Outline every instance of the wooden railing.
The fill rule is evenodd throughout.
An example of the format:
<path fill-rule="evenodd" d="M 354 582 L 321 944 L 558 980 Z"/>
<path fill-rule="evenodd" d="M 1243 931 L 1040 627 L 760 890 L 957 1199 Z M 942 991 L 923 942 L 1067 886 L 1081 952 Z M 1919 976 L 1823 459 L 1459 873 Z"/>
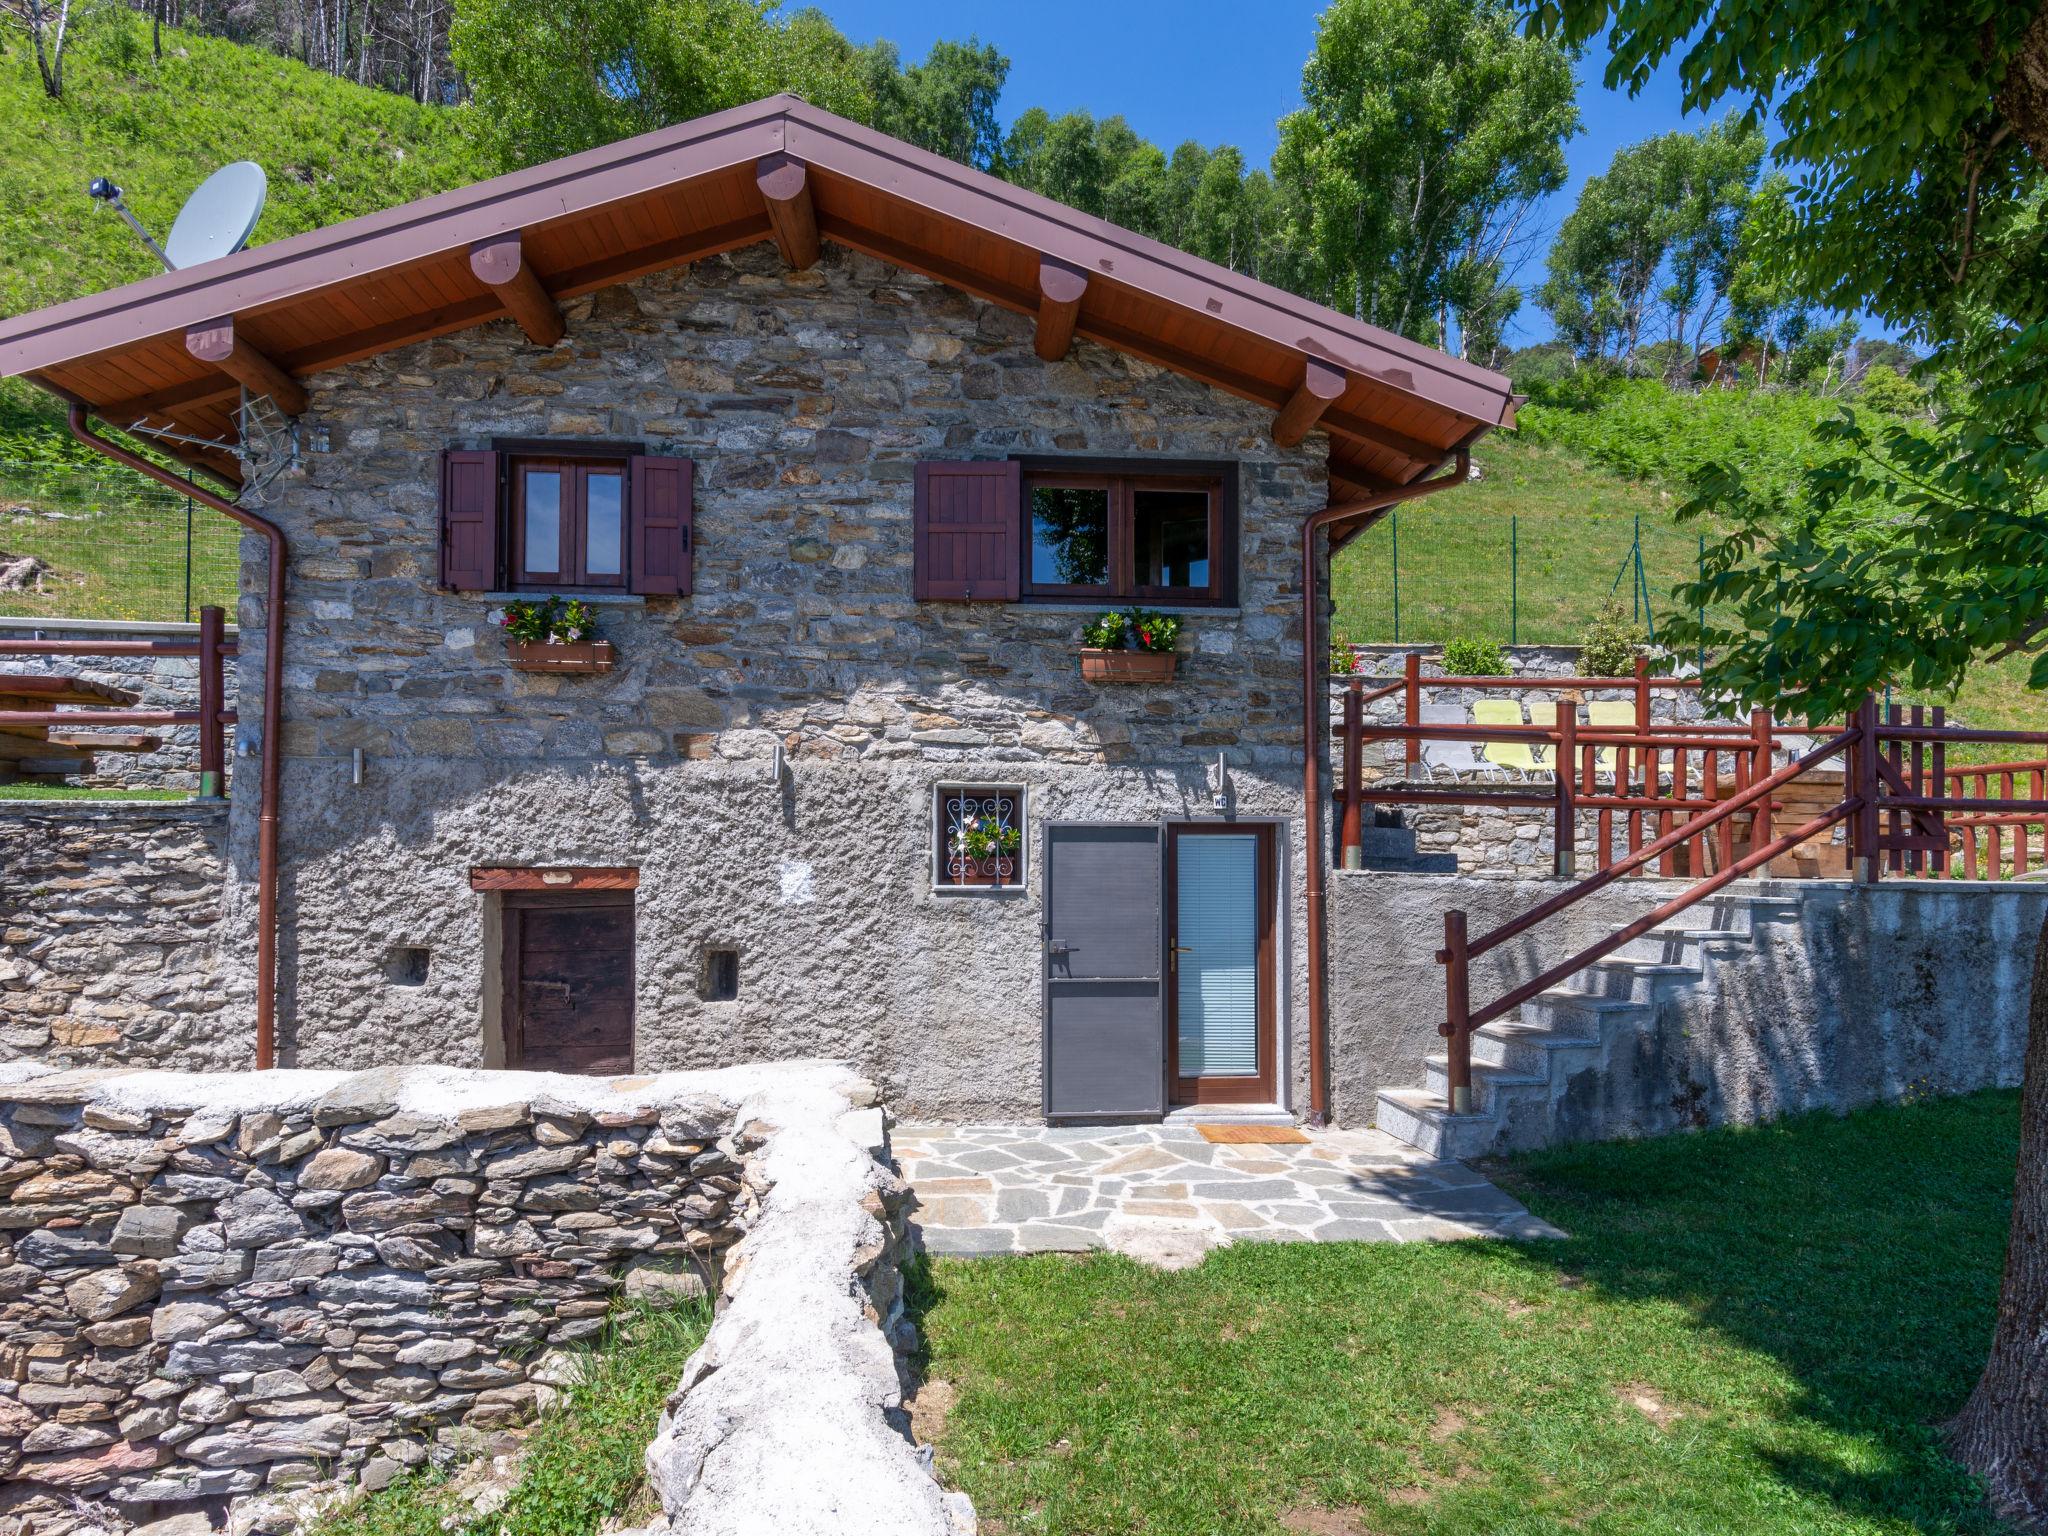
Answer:
<path fill-rule="evenodd" d="M 2048 876 L 2048 813 L 2018 812 L 1950 815 L 1947 820 L 1954 844 L 1947 872 L 1964 879 L 2025 878 L 2031 875 Z M 1944 776 L 1948 797 L 1991 799 L 1994 782 L 2003 791 L 1999 798 L 2013 800 L 2017 788 L 2026 790 L 2032 800 L 2048 802 L 2048 759 L 1985 763 L 1946 769 Z"/>
<path fill-rule="evenodd" d="M 1333 792 L 1339 809 L 1335 861 L 1344 868 L 1360 864 L 1367 804 L 1550 810 L 1557 875 L 1575 873 L 1579 812 L 1593 812 L 1596 863 L 1610 868 L 1621 848 L 1631 855 L 1693 813 L 1710 808 L 1769 772 L 1780 733 L 1769 711 L 1753 711 L 1747 723 L 1718 721 L 1660 722 L 1651 717 L 1653 689 L 1697 689 L 1699 679 L 1651 677 L 1640 662 L 1632 678 L 1421 677 L 1417 653 L 1409 653 L 1404 678 L 1388 680 L 1361 677 L 1346 679 L 1341 730 L 1341 761 Z M 1421 762 L 1423 743 L 1436 740 L 1485 745 L 1523 740 L 1545 753 L 1550 778 L 1495 788 L 1483 785 L 1365 784 L 1365 743 L 1399 739 L 1408 765 Z M 1435 689 L 1569 691 L 1575 697 L 1557 700 L 1549 725 L 1421 724 L 1423 693 Z M 1768 836 L 1773 805 L 1762 802 L 1745 830 L 1724 821 L 1710 844 L 1704 833 L 1667 846 L 1655 859 L 1660 874 L 1698 874 L 1714 856 L 1725 866 L 1743 841 Z M 1581 724 L 1577 694 L 1626 691 L 1633 695 L 1635 720 L 1628 727 Z M 1367 722 L 1367 706 L 1398 693 L 1404 699 L 1402 723 Z"/>
<path fill-rule="evenodd" d="M 1895 705 L 1884 713 L 1868 698 L 1845 728 L 1791 764 L 1763 775 L 1599 872 L 1475 940 L 1468 933 L 1466 912 L 1452 908 L 1444 914 L 1445 943 L 1436 958 L 1446 967 L 1446 1019 L 1439 1029 L 1447 1040 L 1452 1112 L 1470 1111 L 1471 1034 L 1662 924 L 1734 881 L 1842 822 L 1849 826 L 1851 864 L 1860 882 L 1878 881 L 1888 865 L 1897 872 L 1947 874 L 1950 819 L 2048 815 L 2048 796 L 1961 797 L 1948 792 L 1945 750 L 1958 742 L 2048 742 L 2048 732 L 1977 731 L 1947 727 L 1938 708 L 1928 723 L 1917 706 L 1904 721 Z M 1723 838 L 1732 819 L 1745 813 L 1758 819 L 1748 852 L 1723 861 L 1719 870 L 1634 921 L 1483 1005 L 1472 1005 L 1469 963 L 1672 850 L 1711 834 Z M 1772 836 L 1768 817 L 1772 799 L 1793 782 L 1839 756 L 1844 764 L 1843 794 L 1835 803 L 1790 831 Z"/>
<path fill-rule="evenodd" d="M 196 725 L 200 796 L 215 797 L 223 792 L 226 769 L 225 733 L 237 723 L 236 712 L 227 707 L 223 661 L 238 656 L 237 644 L 225 638 L 224 611 L 217 607 L 201 608 L 197 637 L 192 640 L 74 640 L 0 639 L 0 671 L 8 657 L 115 656 L 197 658 L 197 708 L 189 711 L 89 704 L 65 709 L 46 701 L 24 709 L 0 708 L 0 733 L 46 741 L 75 740 L 90 748 L 90 738 L 72 733 L 101 731 L 105 727 Z M 34 674 L 17 679 L 24 687 L 31 682 L 64 681 Z M 94 686 L 94 695 L 119 697 L 123 690 Z M 0 695 L 6 692 L 5 680 L 0 680 Z"/>

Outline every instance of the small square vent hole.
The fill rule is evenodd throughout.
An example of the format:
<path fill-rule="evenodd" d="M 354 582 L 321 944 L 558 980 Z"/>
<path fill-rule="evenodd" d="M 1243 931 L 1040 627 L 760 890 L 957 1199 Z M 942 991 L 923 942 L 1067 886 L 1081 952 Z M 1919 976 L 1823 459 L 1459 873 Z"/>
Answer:
<path fill-rule="evenodd" d="M 385 976 L 391 984 L 406 987 L 424 986 L 428 978 L 430 962 L 430 951 L 423 947 L 400 946 L 392 948 L 386 955 L 383 966 Z"/>
<path fill-rule="evenodd" d="M 700 992 L 701 999 L 708 1002 L 728 1002 L 737 1000 L 739 987 L 738 952 L 732 949 L 707 948 L 704 954 Z"/>

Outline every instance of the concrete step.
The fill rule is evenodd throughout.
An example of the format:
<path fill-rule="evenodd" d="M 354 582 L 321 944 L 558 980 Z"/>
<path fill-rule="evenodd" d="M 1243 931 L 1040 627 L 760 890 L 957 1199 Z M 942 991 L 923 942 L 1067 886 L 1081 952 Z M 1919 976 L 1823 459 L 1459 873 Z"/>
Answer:
<path fill-rule="evenodd" d="M 1491 1114 L 1451 1115 L 1447 1101 L 1422 1089 L 1382 1089 L 1377 1096 L 1375 1122 L 1378 1128 L 1436 1158 L 1459 1159 L 1484 1155 L 1492 1146 L 1498 1127 Z"/>
<path fill-rule="evenodd" d="M 1591 997 L 1647 1003 L 1653 1001 L 1659 989 L 1699 982 L 1704 976 L 1703 966 L 1666 963 L 1610 956 L 1592 963 L 1565 983 L 1565 987 Z"/>
<path fill-rule="evenodd" d="M 1505 1095 L 1518 1088 L 1534 1088 L 1548 1091 L 1551 1082 L 1547 1074 L 1520 1071 L 1503 1065 L 1483 1062 L 1478 1059 L 1476 1038 L 1471 1073 L 1475 1112 L 1492 1115 Z M 1449 1100 L 1448 1054 L 1439 1053 L 1425 1058 L 1425 1090 L 1433 1095 Z"/>
<path fill-rule="evenodd" d="M 1473 1063 L 1550 1081 L 1553 1056 L 1566 1063 L 1573 1059 L 1568 1053 L 1597 1054 L 1603 1042 L 1597 1033 L 1587 1035 L 1550 1026 L 1518 1021 L 1504 1021 L 1483 1028 L 1472 1037 Z"/>

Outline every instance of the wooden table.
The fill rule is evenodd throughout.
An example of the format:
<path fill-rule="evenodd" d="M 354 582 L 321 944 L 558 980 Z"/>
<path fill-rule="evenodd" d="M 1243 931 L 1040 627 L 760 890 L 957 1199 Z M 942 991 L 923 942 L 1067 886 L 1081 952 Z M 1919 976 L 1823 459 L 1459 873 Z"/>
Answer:
<path fill-rule="evenodd" d="M 95 750 L 150 751 L 161 743 L 149 735 L 91 730 L 90 714 L 64 715 L 62 725 L 0 725 L 0 779 L 25 773 L 48 775 L 92 772 Z M 60 705 L 116 706 L 133 707 L 141 701 L 135 691 L 66 675 L 0 673 L 0 712 L 56 712 Z"/>

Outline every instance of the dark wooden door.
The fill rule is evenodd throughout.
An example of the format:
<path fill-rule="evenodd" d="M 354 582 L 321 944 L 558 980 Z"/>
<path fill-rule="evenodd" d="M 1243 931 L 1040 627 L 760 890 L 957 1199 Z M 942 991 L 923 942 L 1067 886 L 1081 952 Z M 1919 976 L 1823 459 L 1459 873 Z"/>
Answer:
<path fill-rule="evenodd" d="M 511 892 L 504 898 L 507 1065 L 516 1069 L 591 1074 L 628 1073 L 633 1067 L 634 1003 L 634 911 L 631 891 L 565 893 Z"/>
<path fill-rule="evenodd" d="M 1165 1069 L 1161 998 L 1160 829 L 1155 825 L 1052 823 L 1045 835 L 1045 1111 L 1049 1118 L 1158 1117 L 1165 1109 Z"/>

